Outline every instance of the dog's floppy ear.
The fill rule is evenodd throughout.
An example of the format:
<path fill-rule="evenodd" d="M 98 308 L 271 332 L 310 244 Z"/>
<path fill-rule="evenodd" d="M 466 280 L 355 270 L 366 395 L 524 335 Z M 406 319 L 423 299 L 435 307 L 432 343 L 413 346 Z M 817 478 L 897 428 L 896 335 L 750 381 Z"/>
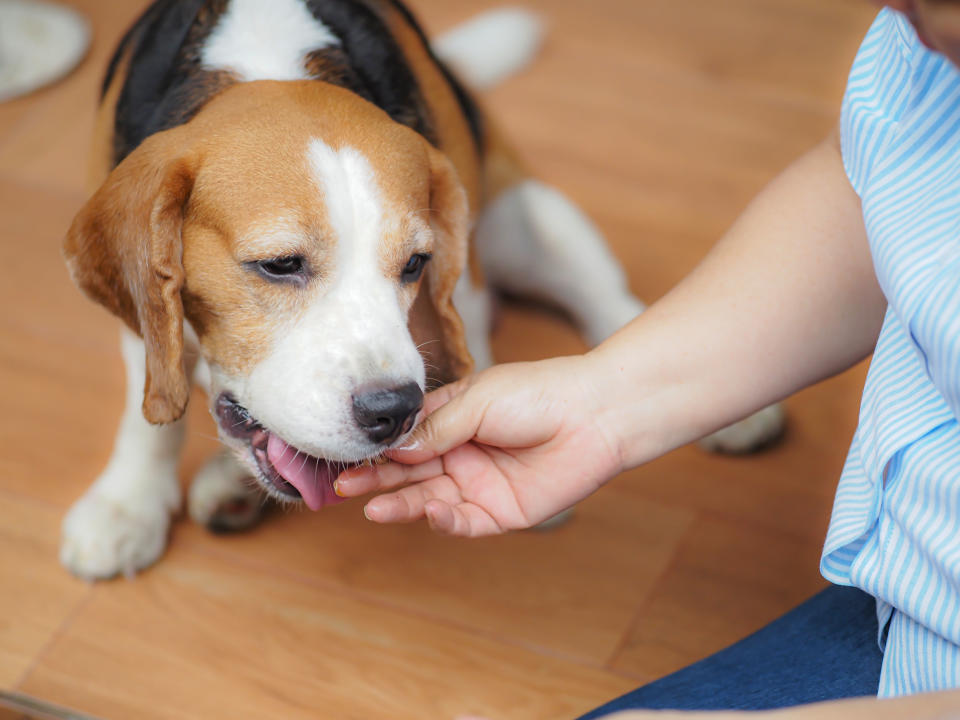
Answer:
<path fill-rule="evenodd" d="M 473 368 L 473 360 L 467 347 L 463 323 L 453 303 L 454 288 L 467 267 L 469 226 L 469 213 L 466 194 L 450 161 L 432 146 L 428 148 L 431 169 L 430 220 L 435 239 L 433 257 L 426 270 L 424 282 L 412 312 L 411 330 L 431 366 L 431 379 L 439 383 L 451 382 L 470 373 Z"/>
<path fill-rule="evenodd" d="M 142 411 L 149 423 L 170 423 L 183 415 L 190 391 L 183 360 L 183 307 L 180 293 L 184 283 L 181 231 L 184 209 L 194 182 L 195 163 L 187 150 L 185 129 L 177 128 L 151 136 L 117 166 L 75 218 L 64 242 L 64 254 L 74 282 L 88 295 L 116 315 L 143 338 L 146 350 L 146 377 Z"/>

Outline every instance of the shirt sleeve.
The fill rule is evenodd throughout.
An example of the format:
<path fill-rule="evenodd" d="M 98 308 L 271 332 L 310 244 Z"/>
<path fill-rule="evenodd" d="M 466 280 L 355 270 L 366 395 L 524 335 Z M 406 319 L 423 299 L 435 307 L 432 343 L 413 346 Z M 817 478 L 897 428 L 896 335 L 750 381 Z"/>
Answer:
<path fill-rule="evenodd" d="M 851 69 L 843 102 L 840 125 L 842 157 L 847 175 L 855 191 L 862 197 L 869 182 L 874 161 L 894 136 L 900 118 L 909 106 L 912 93 L 913 61 L 919 42 L 912 28 L 902 15 L 889 9 L 881 11 L 865 37 Z"/>

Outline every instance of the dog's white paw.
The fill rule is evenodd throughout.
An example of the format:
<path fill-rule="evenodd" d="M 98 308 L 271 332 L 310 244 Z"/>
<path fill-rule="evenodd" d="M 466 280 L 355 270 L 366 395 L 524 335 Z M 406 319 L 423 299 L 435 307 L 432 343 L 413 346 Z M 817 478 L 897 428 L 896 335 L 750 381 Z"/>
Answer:
<path fill-rule="evenodd" d="M 263 505 L 262 496 L 254 486 L 247 470 L 226 450 L 212 457 L 197 474 L 190 487 L 187 503 L 190 517 L 196 522 L 214 532 L 230 532 L 248 529 L 260 520 Z"/>
<path fill-rule="evenodd" d="M 89 580 L 107 579 L 121 573 L 130 576 L 152 564 L 161 556 L 166 546 L 170 522 L 170 514 L 162 500 L 154 504 L 125 502 L 103 496 L 94 488 L 73 505 L 63 522 L 60 555 L 61 563 L 76 576 Z"/>
<path fill-rule="evenodd" d="M 743 420 L 718 431 L 700 440 L 699 444 L 703 449 L 713 452 L 732 454 L 742 454 L 754 451 L 771 444 L 780 438 L 785 426 L 785 414 L 781 405 L 774 404 L 757 412 Z"/>

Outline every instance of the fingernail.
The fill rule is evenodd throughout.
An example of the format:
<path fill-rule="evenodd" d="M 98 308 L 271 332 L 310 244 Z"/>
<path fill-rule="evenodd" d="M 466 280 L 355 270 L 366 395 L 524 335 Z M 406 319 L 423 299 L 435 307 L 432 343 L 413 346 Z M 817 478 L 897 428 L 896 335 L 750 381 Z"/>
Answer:
<path fill-rule="evenodd" d="M 421 444 L 419 440 L 413 440 L 406 443 L 395 448 L 396 451 L 406 452 L 407 451 L 412 451 L 421 449 Z"/>
<path fill-rule="evenodd" d="M 334 480 L 333 487 L 336 495 L 341 498 L 346 497 L 341 490 L 341 480 Z"/>
<path fill-rule="evenodd" d="M 371 504 L 373 503 L 369 503 L 363 507 L 363 512 L 364 516 L 368 521 L 375 522 L 374 518 L 370 515 L 371 509 Z"/>

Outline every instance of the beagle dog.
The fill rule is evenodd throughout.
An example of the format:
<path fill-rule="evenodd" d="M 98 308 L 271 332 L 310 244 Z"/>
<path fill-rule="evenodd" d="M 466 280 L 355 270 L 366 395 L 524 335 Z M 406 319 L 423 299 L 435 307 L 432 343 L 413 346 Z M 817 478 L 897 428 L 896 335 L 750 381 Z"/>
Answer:
<path fill-rule="evenodd" d="M 60 559 L 74 574 L 91 579 L 133 573 L 156 561 L 165 548 L 171 516 L 182 504 L 176 468 L 192 378 L 205 385 L 225 449 L 199 472 L 188 495 L 189 514 L 212 529 L 235 529 L 255 522 L 260 506 L 254 488 L 283 503 L 302 502 L 314 511 L 337 500 L 331 484 L 343 468 L 378 457 L 412 430 L 427 389 L 489 365 L 490 287 L 548 300 L 566 310 L 591 344 L 599 342 L 643 310 L 597 230 L 564 196 L 530 176 L 438 52 L 475 84 L 488 84 L 522 66 L 537 45 L 538 25 L 527 13 L 506 10 L 484 16 L 431 44 L 400 0 L 156 0 L 122 39 L 104 80 L 92 155 L 91 197 L 75 218 L 63 248 L 73 280 L 84 292 L 122 320 L 128 399 L 109 466 L 65 518 Z M 730 449 L 747 449 L 779 433 L 779 415 L 738 437 Z"/>

